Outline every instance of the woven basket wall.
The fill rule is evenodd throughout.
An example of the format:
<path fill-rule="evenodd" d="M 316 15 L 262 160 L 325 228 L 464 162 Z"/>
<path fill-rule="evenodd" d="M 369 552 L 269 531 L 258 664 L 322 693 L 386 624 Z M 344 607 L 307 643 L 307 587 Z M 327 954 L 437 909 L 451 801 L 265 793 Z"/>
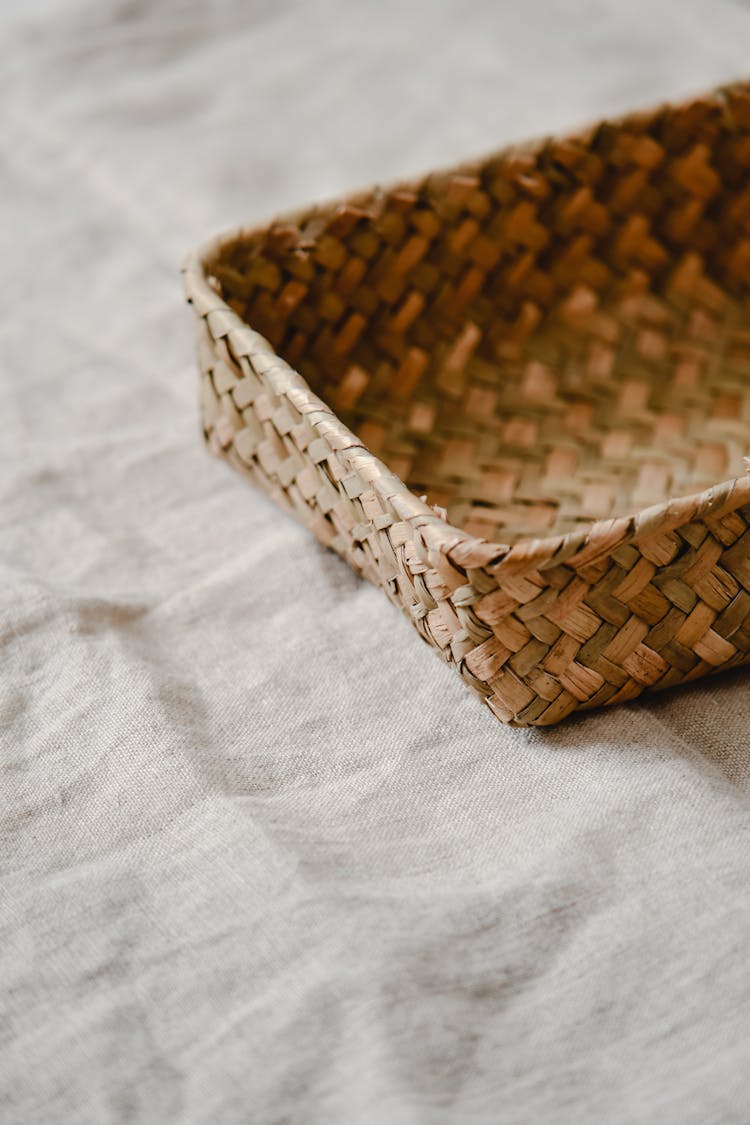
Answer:
<path fill-rule="evenodd" d="M 204 427 L 209 446 L 276 499 L 407 613 L 418 631 L 508 723 L 553 724 L 574 710 L 630 700 L 646 689 L 671 686 L 750 659 L 750 484 L 742 459 L 750 450 L 750 83 L 735 84 L 691 100 L 597 124 L 570 136 L 522 144 L 446 171 L 285 215 L 258 229 L 234 231 L 189 256 L 184 271 L 186 290 L 197 316 Z"/>

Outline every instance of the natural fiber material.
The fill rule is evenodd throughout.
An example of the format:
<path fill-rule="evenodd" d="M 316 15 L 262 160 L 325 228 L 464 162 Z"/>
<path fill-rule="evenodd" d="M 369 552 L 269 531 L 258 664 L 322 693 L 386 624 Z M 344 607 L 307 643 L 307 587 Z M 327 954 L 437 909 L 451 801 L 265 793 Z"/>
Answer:
<path fill-rule="evenodd" d="M 470 164 L 284 216 L 259 229 L 234 231 L 190 256 L 184 270 L 187 293 L 197 315 L 204 429 L 211 448 L 256 482 L 407 612 L 420 634 L 482 695 L 499 719 L 521 725 L 554 723 L 574 710 L 632 699 L 645 689 L 671 686 L 750 659 L 750 484 L 742 460 L 750 446 L 750 84 L 736 84 L 686 102 L 594 125 L 572 136 L 517 145 Z"/>

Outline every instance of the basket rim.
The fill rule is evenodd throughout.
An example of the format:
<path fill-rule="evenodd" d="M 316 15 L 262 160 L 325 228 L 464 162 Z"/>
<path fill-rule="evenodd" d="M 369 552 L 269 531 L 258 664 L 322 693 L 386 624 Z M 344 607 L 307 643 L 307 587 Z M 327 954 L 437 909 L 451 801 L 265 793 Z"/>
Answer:
<path fill-rule="evenodd" d="M 451 564 L 460 570 L 482 568 L 496 575 L 543 570 L 571 561 L 582 565 L 592 563 L 620 546 L 642 544 L 703 516 L 727 514 L 750 502 L 750 466 L 747 474 L 731 477 L 697 493 L 669 499 L 624 515 L 595 519 L 571 531 L 507 543 L 475 537 L 441 516 L 350 431 L 330 406 L 315 393 L 303 376 L 277 353 L 271 344 L 229 306 L 223 297 L 209 282 L 208 263 L 230 244 L 279 227 L 297 226 L 319 215 L 329 216 L 367 201 L 375 218 L 378 204 L 394 191 L 411 189 L 433 177 L 472 174 L 492 159 L 537 154 L 552 142 L 574 141 L 603 126 L 624 126 L 642 116 L 690 105 L 697 101 L 714 101 L 727 113 L 726 97 L 737 89 L 750 94 L 750 79 L 736 79 L 697 94 L 590 121 L 560 133 L 544 133 L 523 141 L 512 142 L 466 160 L 434 168 L 425 173 L 361 186 L 350 191 L 279 212 L 264 220 L 225 229 L 187 252 L 180 268 L 187 300 L 203 314 L 220 313 L 227 334 L 244 341 L 243 354 L 267 359 L 288 385 L 293 385 L 331 419 L 326 432 L 342 443 L 338 453 L 351 462 L 353 471 L 367 469 L 367 479 L 378 494 L 415 523 L 430 547 L 449 557 Z"/>

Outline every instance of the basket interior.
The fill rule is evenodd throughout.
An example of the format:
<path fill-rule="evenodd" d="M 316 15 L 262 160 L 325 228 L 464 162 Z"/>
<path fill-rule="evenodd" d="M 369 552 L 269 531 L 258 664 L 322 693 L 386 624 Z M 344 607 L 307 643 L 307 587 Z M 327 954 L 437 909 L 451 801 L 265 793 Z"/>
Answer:
<path fill-rule="evenodd" d="M 505 542 L 569 530 L 598 518 L 624 514 L 744 473 L 743 456 L 750 451 L 750 89 L 742 84 L 682 106 L 665 107 L 594 127 L 576 136 L 518 147 L 458 169 L 309 210 L 227 243 L 208 267 L 231 306 L 300 372 L 350 429 L 417 493 L 447 510 L 451 522 L 478 536 Z"/>

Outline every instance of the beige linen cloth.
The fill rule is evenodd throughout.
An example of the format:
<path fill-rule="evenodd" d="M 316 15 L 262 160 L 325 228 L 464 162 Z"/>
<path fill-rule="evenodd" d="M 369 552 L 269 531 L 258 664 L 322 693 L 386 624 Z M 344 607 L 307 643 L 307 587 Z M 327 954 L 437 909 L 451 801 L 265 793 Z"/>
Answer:
<path fill-rule="evenodd" d="M 549 732 L 500 727 L 385 600 L 268 501 L 204 452 L 198 432 L 191 320 L 177 278 L 183 251 L 218 230 L 301 203 L 482 153 L 505 142 L 698 90 L 749 72 L 750 8 L 730 0 L 449 2 L 252 0 L 4 0 L 0 12 L 0 634 L 1 640 L 0 1120 L 4 1125 L 144 1123 L 408 1125 L 415 1123 L 742 1123 L 750 1120 L 750 673 L 737 674 L 570 722 Z"/>

